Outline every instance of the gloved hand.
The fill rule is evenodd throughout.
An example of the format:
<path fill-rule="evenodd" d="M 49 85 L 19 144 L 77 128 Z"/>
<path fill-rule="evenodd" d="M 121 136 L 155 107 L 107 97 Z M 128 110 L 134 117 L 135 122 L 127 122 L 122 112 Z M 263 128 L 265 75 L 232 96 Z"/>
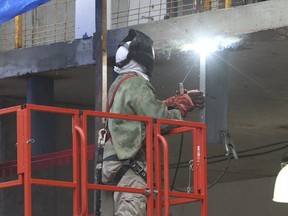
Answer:
<path fill-rule="evenodd" d="M 169 108 L 178 108 L 180 110 L 182 117 L 186 117 L 186 116 L 188 112 L 193 110 L 194 109 L 194 105 L 189 95 L 184 93 L 179 95 L 173 96 L 165 100 L 164 102 L 168 107 Z"/>
<path fill-rule="evenodd" d="M 196 90 L 190 90 L 186 92 L 188 93 L 187 94 L 191 97 L 192 101 L 195 106 L 195 107 L 202 108 L 204 107 L 205 99 L 205 97 L 202 91 Z"/>

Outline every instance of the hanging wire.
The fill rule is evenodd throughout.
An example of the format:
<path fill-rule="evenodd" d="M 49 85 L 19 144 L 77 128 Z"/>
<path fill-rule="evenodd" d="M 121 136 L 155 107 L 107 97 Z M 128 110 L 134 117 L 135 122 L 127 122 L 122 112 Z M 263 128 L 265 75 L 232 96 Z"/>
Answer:
<path fill-rule="evenodd" d="M 239 158 L 243 158 L 259 156 L 261 155 L 268 154 L 288 148 L 288 140 L 284 140 L 286 141 L 282 141 L 265 145 L 263 146 L 252 148 L 240 151 L 238 151 L 238 154 Z M 214 186 L 223 179 L 223 177 L 227 174 L 230 164 L 232 155 L 226 155 L 222 154 L 224 155 L 217 155 L 206 158 L 209 160 L 217 158 L 222 158 L 214 161 L 208 161 L 208 164 L 213 164 L 221 162 L 226 161 L 226 164 L 224 169 L 222 173 L 209 185 L 208 184 L 208 189 L 212 188 Z M 185 191 L 180 189 L 174 186 L 176 177 L 178 172 L 179 168 L 187 168 L 189 165 L 189 161 L 181 162 L 179 162 L 180 157 L 181 159 L 181 154 L 179 154 L 179 155 L 178 160 L 176 164 L 170 164 L 170 169 L 175 169 L 176 167 L 177 173 L 175 170 L 174 178 L 172 182 L 171 189 L 172 190 L 183 192 Z M 281 144 L 286 144 L 286 145 L 268 150 L 249 154 L 244 154 L 246 153 L 268 148 L 280 145 L 283 145 Z M 182 148 L 180 144 L 180 146 L 179 153 L 180 153 L 180 148 L 182 153 Z M 181 145 L 183 141 L 184 140 L 181 140 Z"/>
<path fill-rule="evenodd" d="M 180 146 L 179 148 L 178 159 L 176 168 L 172 182 L 171 188 L 171 192 L 173 190 L 176 179 L 178 172 L 180 164 L 180 162 L 182 154 L 183 144 L 183 139 L 184 135 L 182 132 L 181 137 Z"/>
<path fill-rule="evenodd" d="M 283 140 L 285 141 L 281 141 L 273 143 L 258 147 L 246 149 L 241 151 L 237 151 L 240 159 L 243 158 L 259 156 L 272 153 L 288 148 L 288 140 Z M 219 154 L 221 155 L 208 156 L 207 158 L 208 162 L 206 163 L 210 164 L 213 164 L 221 162 L 228 160 L 227 159 L 225 154 Z M 245 153 L 252 152 L 258 150 L 266 149 L 267 148 L 274 147 L 285 144 L 287 144 L 286 145 L 268 150 L 249 154 L 245 154 Z M 185 161 L 183 161 L 179 163 L 179 168 L 184 168 L 188 167 L 187 163 L 188 165 L 189 160 Z M 170 165 L 170 169 L 175 169 L 177 164 L 178 163 L 171 163 Z M 214 158 L 218 158 L 217 160 L 213 160 L 211 159 L 216 159 Z"/>
<path fill-rule="evenodd" d="M 209 185 L 208 184 L 208 189 L 212 188 L 214 186 L 219 182 L 222 180 L 222 179 L 226 174 L 230 166 L 230 156 L 229 154 L 225 160 L 227 160 L 227 162 L 224 170 L 220 176 Z"/>

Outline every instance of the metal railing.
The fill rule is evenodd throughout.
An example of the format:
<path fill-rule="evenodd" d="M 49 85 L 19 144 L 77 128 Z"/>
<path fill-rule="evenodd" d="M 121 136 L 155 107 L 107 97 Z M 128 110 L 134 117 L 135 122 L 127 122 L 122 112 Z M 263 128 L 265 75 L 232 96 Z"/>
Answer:
<path fill-rule="evenodd" d="M 76 0 L 53 0 L 33 10 L 22 15 L 20 19 L 14 19 L 0 25 L 0 52 L 21 48 L 48 44 L 65 41 L 71 41 L 75 39 L 75 6 Z M 125 1 L 111 0 L 111 14 L 108 14 L 108 19 L 110 19 L 111 23 L 109 27 L 113 29 L 152 22 L 167 19 L 215 10 L 239 6 L 247 4 L 260 2 L 264 0 L 127 0 Z"/>
<path fill-rule="evenodd" d="M 259 2 L 264 0 L 127 0 L 125 4 L 121 3 L 121 4 L 117 1 L 113 2 L 112 12 L 111 17 L 111 25 L 112 29 L 124 27 L 146 23 L 161 20 L 188 15 L 205 12 L 207 11 L 216 10 L 233 7 Z"/>
<path fill-rule="evenodd" d="M 144 194 L 147 198 L 147 215 L 151 216 L 155 215 L 159 216 L 163 215 L 170 216 L 170 206 L 193 202 L 200 202 L 201 206 L 201 216 L 208 216 L 207 176 L 206 137 L 206 125 L 202 123 L 161 119 L 153 119 L 152 117 L 127 115 L 86 110 L 81 110 L 27 104 L 24 106 L 17 106 L 0 110 L 0 116 L 6 115 L 12 113 L 16 114 L 17 130 L 17 163 L 16 167 L 17 179 L 0 182 L 0 190 L 15 187 L 23 187 L 24 216 L 31 216 L 33 212 L 33 193 L 32 186 L 37 185 L 44 187 L 65 188 L 73 191 L 72 207 L 73 215 L 88 216 L 89 191 L 99 190 L 118 191 Z M 88 179 L 88 175 L 94 173 L 88 169 L 88 130 L 88 118 L 112 118 L 139 121 L 146 125 L 146 152 L 147 184 L 145 188 L 120 187 L 111 185 L 97 184 Z M 70 180 L 60 180 L 41 178 L 36 178 L 32 176 L 33 162 L 31 155 L 31 112 L 35 111 L 46 112 L 67 115 L 72 119 L 72 176 Z M 169 125 L 173 125 L 177 127 L 169 132 L 169 136 L 176 134 L 187 133 L 191 133 L 191 152 L 190 157 L 193 162 L 193 168 L 189 174 L 191 178 L 191 188 L 186 191 L 174 191 L 169 188 L 170 182 L 169 164 L 170 164 L 168 143 L 161 131 L 161 124 Z M 48 159 L 45 155 L 39 156 L 47 160 L 58 160 L 54 153 L 50 153 Z M 19 202 L 13 205 L 19 210 Z M 10 199 L 7 195 L 5 198 Z"/>
<path fill-rule="evenodd" d="M 70 41 L 74 40 L 75 34 L 75 0 L 52 0 L 52 1 L 42 5 L 35 9 L 21 15 L 19 20 L 13 19 L 1 25 L 0 26 L 0 52 L 11 50 L 18 48 L 30 47 L 48 44 L 65 41 Z M 20 34 L 22 36 L 16 36 Z M 19 30 L 20 32 L 16 32 Z"/>

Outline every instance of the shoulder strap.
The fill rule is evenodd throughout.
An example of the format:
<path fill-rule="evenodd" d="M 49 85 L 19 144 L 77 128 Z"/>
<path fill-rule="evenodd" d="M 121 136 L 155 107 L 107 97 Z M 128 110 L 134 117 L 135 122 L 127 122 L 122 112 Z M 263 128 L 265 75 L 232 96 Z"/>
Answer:
<path fill-rule="evenodd" d="M 114 102 L 114 98 L 118 90 L 122 83 L 128 79 L 133 78 L 131 77 L 135 77 L 135 75 L 131 74 L 130 74 L 126 76 L 119 81 L 112 95 L 111 101 L 110 102 L 108 106 L 108 100 L 107 103 L 106 108 L 106 112 L 109 112 Z"/>

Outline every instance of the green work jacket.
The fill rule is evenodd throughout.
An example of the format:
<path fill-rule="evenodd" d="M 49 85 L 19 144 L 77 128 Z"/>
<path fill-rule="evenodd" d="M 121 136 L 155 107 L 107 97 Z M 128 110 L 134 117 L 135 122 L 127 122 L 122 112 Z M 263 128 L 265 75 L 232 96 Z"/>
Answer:
<path fill-rule="evenodd" d="M 110 109 L 110 113 L 117 113 L 144 116 L 149 116 L 155 118 L 161 118 L 182 120 L 181 114 L 178 109 L 174 109 L 168 110 L 168 108 L 162 101 L 157 99 L 153 86 L 141 76 L 136 73 L 130 72 L 132 73 L 126 73 L 120 74 L 110 87 L 108 94 L 108 103 L 110 103 L 112 96 L 119 81 L 129 74 L 133 74 L 134 76 L 124 81 L 120 86 L 116 92 L 113 103 Z M 111 138 L 105 143 L 104 152 L 104 159 L 116 153 L 120 160 L 131 159 L 135 157 L 140 150 L 145 139 L 145 123 L 137 121 L 131 121 L 120 119 L 108 119 L 108 126 L 111 136 Z M 163 126 L 162 130 L 169 130 L 169 126 Z"/>

